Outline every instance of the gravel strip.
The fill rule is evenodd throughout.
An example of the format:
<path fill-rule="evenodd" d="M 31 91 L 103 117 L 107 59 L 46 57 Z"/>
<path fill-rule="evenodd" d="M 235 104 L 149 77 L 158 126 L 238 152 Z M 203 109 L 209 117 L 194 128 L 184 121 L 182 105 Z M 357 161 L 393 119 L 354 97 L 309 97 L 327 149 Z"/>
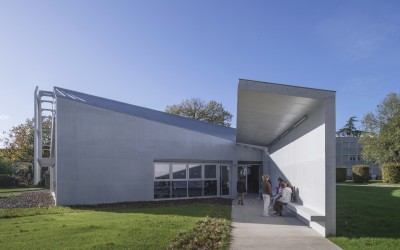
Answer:
<path fill-rule="evenodd" d="M 47 207 L 54 206 L 55 204 L 54 198 L 48 190 L 42 190 L 40 191 L 35 191 L 21 192 L 20 195 L 6 198 L 1 198 L 0 201 L 0 208 L 24 208 L 43 207 Z"/>

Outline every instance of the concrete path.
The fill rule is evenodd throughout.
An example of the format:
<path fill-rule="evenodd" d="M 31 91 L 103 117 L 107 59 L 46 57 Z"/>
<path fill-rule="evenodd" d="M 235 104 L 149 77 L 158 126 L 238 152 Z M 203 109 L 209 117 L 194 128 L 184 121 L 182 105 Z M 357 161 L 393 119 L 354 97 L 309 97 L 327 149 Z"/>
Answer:
<path fill-rule="evenodd" d="M 284 217 L 263 217 L 262 212 L 263 200 L 256 200 L 256 196 L 245 197 L 244 205 L 237 205 L 237 200 L 234 200 L 232 206 L 232 231 L 231 236 L 230 249 L 234 250 L 247 249 L 277 249 L 281 250 L 288 249 L 298 249 L 333 250 L 342 249 L 318 233 L 301 222 L 293 215 L 284 210 Z"/>

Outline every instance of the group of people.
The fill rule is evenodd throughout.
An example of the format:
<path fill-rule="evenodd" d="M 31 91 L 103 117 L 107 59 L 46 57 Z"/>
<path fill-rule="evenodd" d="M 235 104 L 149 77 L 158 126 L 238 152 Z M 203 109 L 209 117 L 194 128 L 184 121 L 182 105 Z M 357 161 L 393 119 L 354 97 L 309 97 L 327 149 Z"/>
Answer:
<path fill-rule="evenodd" d="M 264 202 L 263 205 L 263 216 L 270 216 L 269 210 L 274 210 L 275 212 L 272 216 L 282 216 L 283 205 L 288 203 L 291 201 L 292 193 L 292 188 L 290 184 L 286 182 L 280 177 L 278 179 L 278 186 L 276 190 L 274 195 L 272 191 L 272 187 L 269 175 L 263 175 L 262 178 L 258 200 L 262 198 Z M 246 186 L 243 177 L 237 182 L 237 191 L 239 195 L 238 204 L 244 205 L 243 201 L 244 197 L 244 193 L 246 192 Z"/>

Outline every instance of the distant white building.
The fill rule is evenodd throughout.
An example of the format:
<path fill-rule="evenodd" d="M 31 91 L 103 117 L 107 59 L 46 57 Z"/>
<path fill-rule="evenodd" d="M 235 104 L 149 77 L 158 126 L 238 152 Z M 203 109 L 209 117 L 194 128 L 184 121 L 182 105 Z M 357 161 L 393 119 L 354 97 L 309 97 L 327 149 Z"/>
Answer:
<path fill-rule="evenodd" d="M 361 164 L 365 165 L 369 165 L 370 169 L 370 175 L 372 179 L 379 177 L 381 177 L 381 171 L 378 165 L 374 164 L 369 164 L 365 162 L 362 158 L 362 145 L 358 141 L 359 137 L 336 137 L 336 166 L 342 166 L 347 168 L 347 179 L 352 179 L 352 166 Z"/>
<path fill-rule="evenodd" d="M 116 101 L 57 87 L 52 91 L 35 91 L 35 173 L 42 167 L 50 167 L 51 189 L 55 195 L 57 205 L 95 204 L 135 201 L 149 201 L 161 199 L 180 199 L 210 197 L 236 198 L 236 182 L 240 176 L 246 176 L 247 192 L 257 192 L 262 174 L 270 174 L 274 187 L 278 177 L 283 177 L 296 187 L 296 200 L 299 211 L 303 208 L 303 221 L 323 235 L 334 235 L 336 231 L 335 91 L 306 88 L 241 79 L 238 84 L 237 129 L 220 126 Z M 43 141 L 42 121 L 46 116 L 53 121 L 51 141 Z M 50 151 L 50 158 L 43 157 L 43 151 Z M 39 176 L 35 174 L 35 184 L 39 181 Z"/>

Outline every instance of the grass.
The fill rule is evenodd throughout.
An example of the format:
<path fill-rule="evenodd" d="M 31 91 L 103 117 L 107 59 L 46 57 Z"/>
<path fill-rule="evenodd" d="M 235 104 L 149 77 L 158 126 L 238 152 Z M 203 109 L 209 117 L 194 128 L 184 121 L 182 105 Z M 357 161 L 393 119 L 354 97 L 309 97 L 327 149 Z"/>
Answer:
<path fill-rule="evenodd" d="M 353 185 L 357 185 L 374 186 L 383 186 L 400 187 L 400 183 L 385 183 L 381 180 L 369 180 L 369 182 L 364 184 L 360 183 L 355 183 L 351 180 L 347 180 L 343 183 L 340 184 Z"/>
<path fill-rule="evenodd" d="M 32 191 L 41 190 L 44 188 L 0 188 L 0 193 L 8 193 L 15 192 Z"/>
<path fill-rule="evenodd" d="M 328 238 L 343 249 L 399 249 L 400 245 L 400 215 L 399 211 L 400 205 L 400 188 L 396 187 L 357 186 L 349 186 L 337 185 L 337 236 Z"/>
<path fill-rule="evenodd" d="M 2 249 L 86 249 L 90 248 L 103 249 L 117 248 L 128 249 L 166 249 L 179 233 L 192 230 L 197 227 L 198 221 L 207 218 L 213 220 L 230 220 L 231 206 L 216 204 L 208 204 L 196 203 L 191 204 L 138 208 L 126 206 L 97 207 L 62 207 L 19 209 L 0 209 L 0 245 Z M 222 248 L 227 248 L 229 240 L 229 230 L 225 235 Z"/>

